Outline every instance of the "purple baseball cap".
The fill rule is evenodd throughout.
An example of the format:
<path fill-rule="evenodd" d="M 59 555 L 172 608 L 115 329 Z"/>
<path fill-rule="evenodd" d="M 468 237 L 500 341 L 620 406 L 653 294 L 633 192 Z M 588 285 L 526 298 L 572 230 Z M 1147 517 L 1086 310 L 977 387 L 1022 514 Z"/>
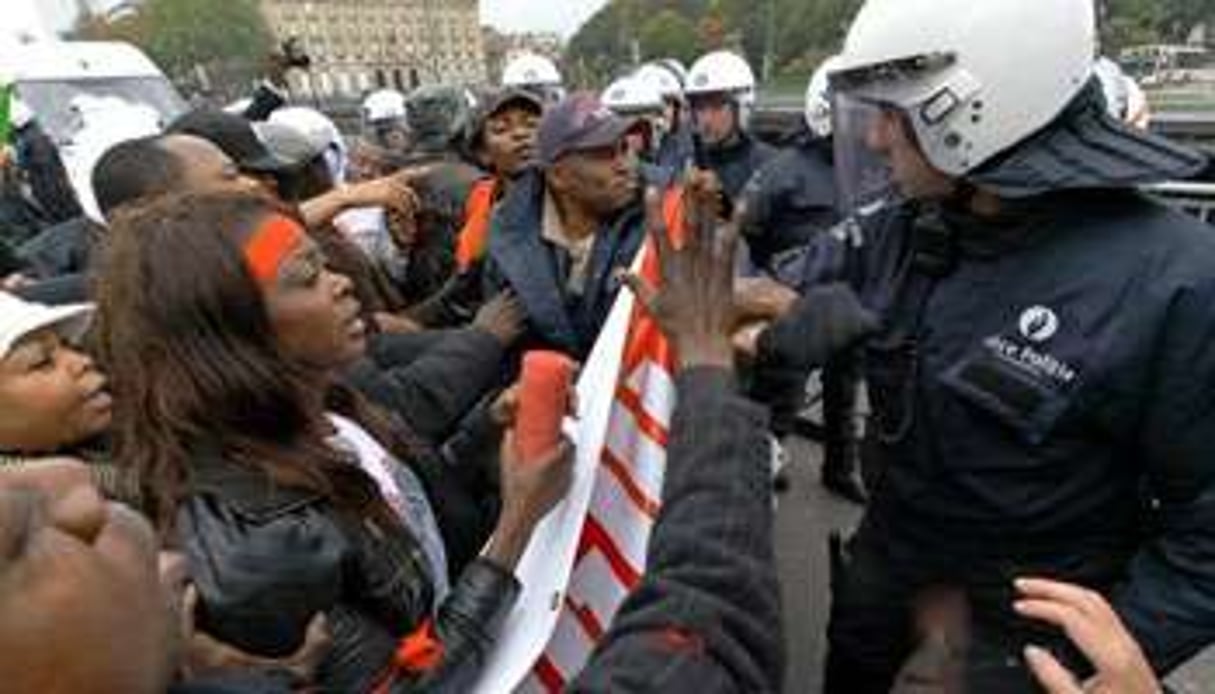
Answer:
<path fill-rule="evenodd" d="M 546 112 L 538 128 L 538 146 L 540 163 L 544 166 L 550 166 L 563 156 L 571 152 L 603 148 L 615 145 L 635 126 L 637 120 L 620 117 L 603 105 L 597 96 L 589 92 L 579 92 L 563 100 Z"/>

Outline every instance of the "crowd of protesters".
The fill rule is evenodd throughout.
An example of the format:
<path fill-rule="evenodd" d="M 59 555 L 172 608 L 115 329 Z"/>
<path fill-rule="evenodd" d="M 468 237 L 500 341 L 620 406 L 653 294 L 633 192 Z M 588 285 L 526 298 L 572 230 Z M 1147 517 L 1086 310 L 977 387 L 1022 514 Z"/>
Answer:
<path fill-rule="evenodd" d="M 324 113 L 260 96 L 242 109 L 189 111 L 155 134 L 112 144 L 90 176 L 101 218 L 85 218 L 49 141 L 25 111 L 0 159 L 0 685 L 7 692 L 468 692 L 477 680 L 522 589 L 515 571 L 537 526 L 569 493 L 575 452 L 567 440 L 527 461 L 516 444 L 522 357 L 538 349 L 588 359 L 621 293 L 631 291 L 671 342 L 676 393 L 661 506 L 645 568 L 571 692 L 803 692 L 786 673 L 785 627 L 811 617 L 781 609 L 773 533 L 782 439 L 794 432 L 811 372 L 825 372 L 824 486 L 867 510 L 856 535 L 836 549 L 825 685 L 827 692 L 1161 692 L 1163 676 L 1215 641 L 1215 347 L 1215 242 L 1209 229 L 1146 198 L 1137 187 L 1197 174 L 1206 158 L 1120 121 L 1096 65 L 1096 14 L 1091 1 L 868 0 L 839 54 L 810 81 L 804 127 L 785 143 L 764 143 L 751 128 L 756 79 L 739 55 L 714 51 L 686 70 L 672 60 L 649 63 L 597 94 L 565 91 L 556 67 L 527 55 L 486 94 L 446 85 L 368 97 L 361 134 L 345 137 Z M 629 272 L 645 249 L 657 255 L 660 284 Z M 873 409 L 865 428 L 855 424 L 862 384 Z"/>

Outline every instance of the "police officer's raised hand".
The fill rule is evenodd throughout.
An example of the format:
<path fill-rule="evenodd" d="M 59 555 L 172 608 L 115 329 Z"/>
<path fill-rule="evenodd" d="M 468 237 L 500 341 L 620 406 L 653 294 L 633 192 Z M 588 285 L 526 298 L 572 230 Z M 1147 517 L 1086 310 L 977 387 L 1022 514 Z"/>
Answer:
<path fill-rule="evenodd" d="M 1044 689 L 1052 694 L 1159 694 L 1161 687 L 1142 651 L 1105 598 L 1098 593 L 1078 586 L 1041 579 L 1021 579 L 1015 583 L 1021 597 L 1014 605 L 1016 611 L 1025 616 L 1048 622 L 1062 629 L 1095 668 L 1097 673 L 1083 683 L 1045 650 L 1034 646 L 1026 647 L 1025 657 L 1029 667 Z"/>
<path fill-rule="evenodd" d="M 719 185 L 712 174 L 695 172 L 690 175 L 683 197 L 684 229 L 676 231 L 674 243 L 664 217 L 662 199 L 658 191 L 651 189 L 646 195 L 647 228 L 659 260 L 661 287 L 655 287 L 638 275 L 628 275 L 625 281 L 671 341 L 681 368 L 701 366 L 733 367 L 731 336 L 734 325 L 733 288 L 734 260 L 739 228 L 737 218 L 726 223 L 720 223 L 717 213 Z"/>

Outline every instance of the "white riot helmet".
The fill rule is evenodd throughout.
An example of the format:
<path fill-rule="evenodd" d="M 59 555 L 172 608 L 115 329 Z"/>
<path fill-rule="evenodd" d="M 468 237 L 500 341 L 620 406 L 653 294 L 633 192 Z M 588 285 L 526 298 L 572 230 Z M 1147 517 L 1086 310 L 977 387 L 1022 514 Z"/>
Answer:
<path fill-rule="evenodd" d="M 744 130 L 749 126 L 750 118 L 756 99 L 756 81 L 753 71 L 745 59 L 734 53 L 727 51 L 716 51 L 699 58 L 690 70 L 684 92 L 689 101 L 694 101 L 697 97 L 719 94 L 726 94 L 734 99 L 739 109 L 739 125 Z"/>
<path fill-rule="evenodd" d="M 881 116 L 884 127 L 894 127 L 889 113 L 896 110 L 925 156 L 935 169 L 1006 197 L 1026 197 L 1056 190 L 1139 185 L 1189 176 L 1204 165 L 1202 156 L 1166 140 L 1133 130 L 1107 115 L 1098 84 L 1093 80 L 1096 31 L 1093 0 L 866 0 L 848 34 L 838 69 L 829 76 L 833 93 L 837 173 L 852 168 L 841 143 L 865 141 L 868 120 Z M 846 200 L 863 200 L 863 196 L 848 196 L 846 177 L 839 187 Z"/>
<path fill-rule="evenodd" d="M 1009 0 L 868 0 L 857 16 L 849 32 L 832 85 L 838 97 L 896 108 L 906 115 L 927 158 L 939 170 L 955 176 L 963 176 L 1053 121 L 1091 80 L 1096 42 L 1093 0 L 1052 0 L 1044 3 Z"/>
<path fill-rule="evenodd" d="M 406 98 L 403 93 L 392 89 L 382 89 L 373 92 L 366 97 L 362 105 L 363 127 L 364 137 L 378 146 L 400 153 L 404 152 L 409 146 L 409 130 L 407 116 Z"/>
<path fill-rule="evenodd" d="M 1146 94 L 1137 82 L 1128 75 L 1126 79 L 1127 96 L 1127 111 L 1125 119 L 1128 124 L 1140 130 L 1146 131 L 1150 129 L 1152 118 L 1151 106 Z"/>
<path fill-rule="evenodd" d="M 670 68 L 660 63 L 650 63 L 640 67 L 634 75 L 635 79 L 649 84 L 661 94 L 662 98 L 674 101 L 680 101 L 683 97 L 683 87 L 678 75 Z"/>
<path fill-rule="evenodd" d="M 839 56 L 831 56 L 821 63 L 814 73 L 808 85 L 805 107 L 805 117 L 808 128 L 816 137 L 827 138 L 831 136 L 833 131 L 832 114 L 832 105 L 829 80 L 829 74 L 836 69 L 840 62 Z"/>
<path fill-rule="evenodd" d="M 397 119 L 404 120 L 406 116 L 406 96 L 399 91 L 391 89 L 382 89 L 373 92 L 366 97 L 362 105 L 364 121 L 372 123 Z"/>
<path fill-rule="evenodd" d="M 633 77 L 627 77 L 615 81 L 605 90 L 601 96 L 602 103 L 613 111 L 620 115 L 642 115 L 661 114 L 665 107 L 664 97 L 653 83 Z"/>
<path fill-rule="evenodd" d="M 1100 79 L 1106 103 L 1110 113 L 1114 117 L 1142 130 L 1147 130 L 1151 119 L 1150 106 L 1142 89 L 1117 63 L 1107 57 L 1100 57 L 1096 62 L 1094 67 L 1096 75 Z"/>
<path fill-rule="evenodd" d="M 680 84 L 681 90 L 687 85 L 689 74 L 687 67 L 678 59 L 670 58 L 658 60 L 655 64 L 669 71 L 676 76 Z"/>
<path fill-rule="evenodd" d="M 532 53 L 523 53 L 512 59 L 504 68 L 502 79 L 502 87 L 510 89 L 522 89 L 535 93 L 547 102 L 557 101 L 564 97 L 563 79 L 555 63 L 547 57 Z"/>
<path fill-rule="evenodd" d="M 620 79 L 612 83 L 603 93 L 600 98 L 601 102 L 619 116 L 633 119 L 642 129 L 645 142 L 642 155 L 652 154 L 668 131 L 665 115 L 666 103 L 661 93 L 653 83 L 632 76 Z"/>

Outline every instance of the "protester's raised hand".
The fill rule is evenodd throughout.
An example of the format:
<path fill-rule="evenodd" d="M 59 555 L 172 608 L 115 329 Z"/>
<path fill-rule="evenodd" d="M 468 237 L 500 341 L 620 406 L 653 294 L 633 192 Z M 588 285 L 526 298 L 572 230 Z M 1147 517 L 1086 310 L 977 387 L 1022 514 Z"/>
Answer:
<path fill-rule="evenodd" d="M 503 515 L 519 519 L 523 525 L 535 525 L 567 495 L 572 479 L 574 448 L 570 442 L 564 441 L 549 454 L 534 460 L 523 461 L 518 452 L 513 431 L 508 431 L 503 439 L 501 450 L 501 476 Z"/>
<path fill-rule="evenodd" d="M 1051 694 L 1159 694 L 1161 687 L 1141 649 L 1104 597 L 1098 593 L 1078 586 L 1043 579 L 1021 579 L 1016 582 L 1016 587 L 1021 596 L 1014 605 L 1016 611 L 1024 616 L 1044 621 L 1061 628 L 1095 668 L 1097 673 L 1083 683 L 1046 650 L 1032 645 L 1026 648 L 1025 657 L 1030 669 L 1044 689 Z"/>
<path fill-rule="evenodd" d="M 479 309 L 473 321 L 473 326 L 485 331 L 494 337 L 504 346 L 510 346 L 523 335 L 526 325 L 527 315 L 523 304 L 512 291 L 506 290 L 492 298 Z"/>
<path fill-rule="evenodd" d="M 349 185 L 341 191 L 347 207 L 383 207 L 411 218 L 421 207 L 421 202 L 412 184 L 417 174 L 412 171 L 404 171 L 368 181 Z"/>
<path fill-rule="evenodd" d="M 719 186 L 715 175 L 694 171 L 688 179 L 683 198 L 685 225 L 678 241 L 673 241 L 665 221 L 661 194 L 653 188 L 646 193 L 647 228 L 657 254 L 661 276 L 661 287 L 655 287 L 638 275 L 627 275 L 625 281 L 671 341 L 682 369 L 701 365 L 730 367 L 733 362 L 731 339 L 735 320 L 733 289 L 735 252 L 738 235 L 738 217 L 723 224 L 718 217 Z"/>

